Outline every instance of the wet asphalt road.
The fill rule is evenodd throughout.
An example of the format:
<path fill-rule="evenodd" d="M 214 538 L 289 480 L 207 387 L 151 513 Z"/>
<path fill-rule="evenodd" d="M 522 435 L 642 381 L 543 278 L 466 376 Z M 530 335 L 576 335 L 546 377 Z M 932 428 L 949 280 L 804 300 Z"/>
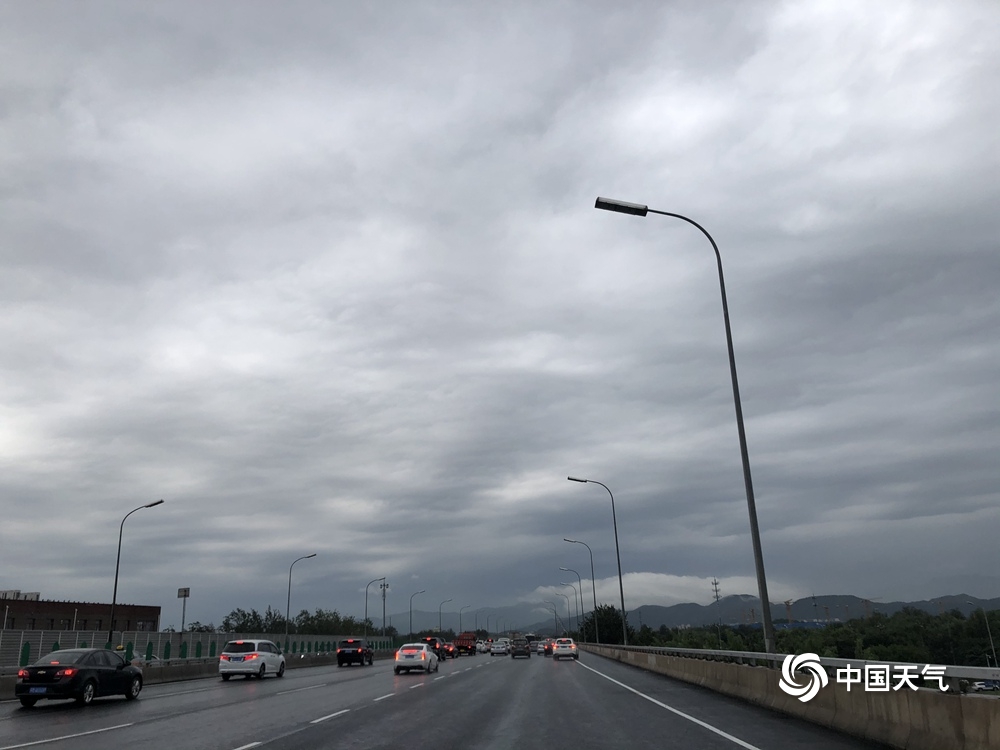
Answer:
<path fill-rule="evenodd" d="M 340 748 L 481 748 L 491 750 L 545 748 L 653 749 L 696 748 L 703 750 L 840 750 L 878 747 L 682 683 L 585 653 L 578 662 L 539 657 L 520 659 L 482 655 L 446 661 L 437 673 L 393 675 L 391 661 L 377 661 L 373 667 L 330 667 L 290 670 L 281 679 L 219 681 L 214 679 L 148 686 L 135 703 L 119 698 L 99 699 L 85 709 L 66 702 L 42 702 L 28 711 L 12 700 L 0 703 L 0 750 L 26 747 L 95 750 L 138 748 L 145 750 L 318 750 Z"/>

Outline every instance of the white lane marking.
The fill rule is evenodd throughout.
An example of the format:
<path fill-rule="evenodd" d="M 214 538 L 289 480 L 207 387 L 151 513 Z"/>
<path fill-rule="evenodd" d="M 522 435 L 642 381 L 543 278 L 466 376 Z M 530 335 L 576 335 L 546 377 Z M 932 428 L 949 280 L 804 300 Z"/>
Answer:
<path fill-rule="evenodd" d="M 15 750 L 15 748 L 22 748 L 36 746 L 73 738 L 96 734 L 128 727 L 133 726 L 133 722 L 90 731 L 57 737 L 26 743 L 6 746 L 0 749 L 1 750 Z"/>
<path fill-rule="evenodd" d="M 310 724 L 317 724 L 332 718 L 334 718 L 350 711 L 350 709 L 345 709 L 334 713 L 311 721 Z"/>
<path fill-rule="evenodd" d="M 467 667 L 464 671 L 471 671 L 472 669 L 472 667 Z"/>
<path fill-rule="evenodd" d="M 378 702 L 394 696 L 394 692 L 393 694 L 387 694 L 377 698 L 372 702 Z"/>
<path fill-rule="evenodd" d="M 441 676 L 435 677 L 434 680 L 435 681 L 443 679 L 449 675 L 443 675 Z"/>
<path fill-rule="evenodd" d="M 747 750 L 759 750 L 761 749 L 746 742 L 686 713 L 663 703 L 623 683 L 616 680 L 581 662 L 577 661 L 579 665 L 644 699 L 704 728 L 722 737 Z"/>
<path fill-rule="evenodd" d="M 422 683 L 420 684 L 416 684 L 409 687 L 409 689 L 413 689 L 417 688 L 422 687 Z"/>
<path fill-rule="evenodd" d="M 262 742 L 253 742 L 240 747 L 233 750 L 248 750 L 251 748 L 257 747 L 263 744 Z"/>
<path fill-rule="evenodd" d="M 202 688 L 200 689 L 189 690 L 183 691 L 179 691 L 171 693 L 159 694 L 144 694 L 142 699 L 147 700 L 166 697 L 170 697 L 210 691 L 213 688 Z M 148 693 L 148 688 L 146 692 Z"/>
<path fill-rule="evenodd" d="M 311 686 L 295 689 L 277 692 L 276 695 L 281 695 L 294 693 L 325 687 L 325 684 Z M 237 750 L 242 750 L 238 748 Z"/>

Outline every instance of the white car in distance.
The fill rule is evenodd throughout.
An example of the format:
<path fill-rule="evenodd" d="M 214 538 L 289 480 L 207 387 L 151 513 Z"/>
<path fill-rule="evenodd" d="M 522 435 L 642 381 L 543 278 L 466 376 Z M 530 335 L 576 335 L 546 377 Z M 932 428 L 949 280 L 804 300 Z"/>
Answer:
<path fill-rule="evenodd" d="M 426 642 L 404 644 L 396 651 L 395 658 L 394 672 L 397 676 L 404 671 L 408 673 L 412 670 L 424 671 L 428 673 L 439 671 L 439 659 L 431 647 Z"/>

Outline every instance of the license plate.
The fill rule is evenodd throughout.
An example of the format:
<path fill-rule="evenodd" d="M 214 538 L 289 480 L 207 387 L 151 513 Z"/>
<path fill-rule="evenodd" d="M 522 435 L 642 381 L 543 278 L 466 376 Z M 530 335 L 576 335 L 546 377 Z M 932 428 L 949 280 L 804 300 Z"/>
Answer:
<path fill-rule="evenodd" d="M 410 655 L 405 655 L 404 659 L 414 659 L 415 657 L 416 656 Z"/>
<path fill-rule="evenodd" d="M 48 691 L 46 687 L 31 687 L 28 691 L 32 694 L 44 694 Z"/>
<path fill-rule="evenodd" d="M 231 662 L 240 662 L 244 661 L 244 657 L 242 656 L 233 656 L 235 657 L 230 657 Z"/>

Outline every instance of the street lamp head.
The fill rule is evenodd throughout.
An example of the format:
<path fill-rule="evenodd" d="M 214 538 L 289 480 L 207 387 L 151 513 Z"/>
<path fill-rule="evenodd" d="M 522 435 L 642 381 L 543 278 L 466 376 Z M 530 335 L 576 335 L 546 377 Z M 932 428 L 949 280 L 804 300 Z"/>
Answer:
<path fill-rule="evenodd" d="M 317 556 L 317 553 L 312 553 L 312 554 L 305 556 L 301 559 L 309 559 Z"/>
<path fill-rule="evenodd" d="M 163 499 L 160 499 L 156 501 L 148 504 L 142 507 L 149 508 L 165 503 Z"/>
<path fill-rule="evenodd" d="M 595 203 L 595 208 L 645 217 L 648 211 L 648 206 L 645 205 L 598 197 Z"/>
<path fill-rule="evenodd" d="M 568 480 L 571 481 L 583 483 L 587 483 L 591 480 L 572 477 L 567 477 Z"/>
<path fill-rule="evenodd" d="M 577 540 L 575 540 L 567 538 L 563 538 L 563 542 L 564 541 L 571 543 L 581 543 Z"/>

